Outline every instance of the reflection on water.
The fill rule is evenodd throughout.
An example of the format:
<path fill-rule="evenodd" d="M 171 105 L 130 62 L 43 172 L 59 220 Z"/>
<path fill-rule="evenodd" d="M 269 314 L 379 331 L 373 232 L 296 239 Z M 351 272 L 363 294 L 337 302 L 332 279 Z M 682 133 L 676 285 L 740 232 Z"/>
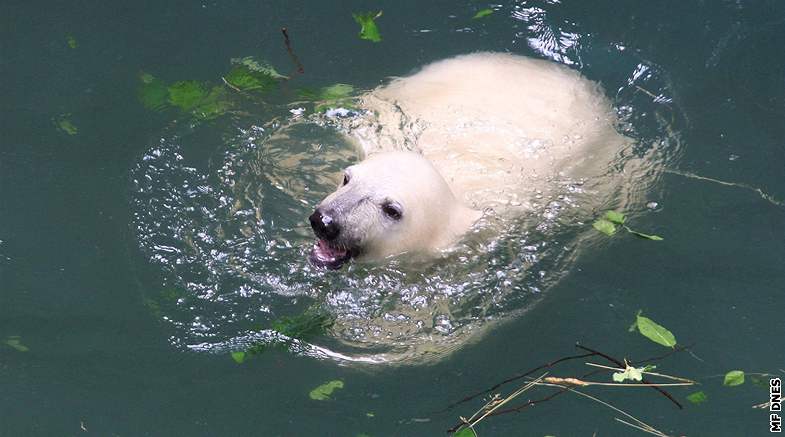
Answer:
<path fill-rule="evenodd" d="M 546 10 L 540 7 L 531 5 L 524 1 L 513 6 L 512 17 L 524 23 L 526 27 L 525 31 L 516 32 L 516 40 L 526 41 L 527 45 L 536 52 L 549 59 L 567 65 L 581 64 L 580 57 L 581 51 L 580 42 L 581 34 L 577 32 L 577 25 L 572 22 L 551 20 Z"/>
<path fill-rule="evenodd" d="M 323 115 L 293 116 L 283 107 L 277 111 L 288 121 L 259 126 L 249 119 L 238 122 L 244 127 L 213 144 L 210 160 L 197 158 L 205 152 L 194 145 L 224 121 L 198 126 L 189 132 L 164 139 L 149 149 L 132 172 L 134 224 L 142 252 L 163 271 L 165 285 L 145 296 L 153 313 L 173 326 L 172 345 L 199 351 L 226 352 L 287 340 L 271 328 L 275 320 L 317 307 L 336 319 L 328 334 L 308 342 L 295 340 L 287 343 L 293 352 L 345 361 L 382 362 L 422 362 L 479 337 L 478 330 L 530 308 L 540 295 L 569 270 L 573 260 L 596 238 L 588 222 L 603 208 L 622 208 L 633 217 L 653 197 L 659 171 L 677 156 L 678 137 L 672 129 L 679 122 L 665 74 L 657 66 L 637 58 L 618 43 L 584 51 L 580 43 L 582 33 L 575 23 L 553 23 L 542 8 L 519 6 L 512 15 L 527 26 L 515 36 L 543 56 L 579 69 L 594 55 L 612 59 L 616 72 L 623 65 L 626 78 L 600 77 L 608 94 L 614 96 L 624 134 L 637 140 L 632 148 L 622 151 L 606 176 L 594 180 L 562 182 L 553 193 L 536 196 L 533 212 L 514 221 L 488 216 L 457 248 L 435 260 L 417 263 L 397 258 L 383 265 L 353 264 L 336 273 L 311 268 L 306 259 L 313 240 L 306 218 L 315 204 L 335 188 L 340 170 L 359 159 L 342 135 L 354 122 Z"/>

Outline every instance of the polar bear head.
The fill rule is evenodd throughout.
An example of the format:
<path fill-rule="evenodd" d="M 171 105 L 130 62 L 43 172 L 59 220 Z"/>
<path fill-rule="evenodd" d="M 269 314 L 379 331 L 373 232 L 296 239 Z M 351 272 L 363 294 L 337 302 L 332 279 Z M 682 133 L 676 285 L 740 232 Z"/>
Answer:
<path fill-rule="evenodd" d="M 432 252 L 449 247 L 457 239 L 481 216 L 481 212 L 470 209 L 459 202 L 444 179 L 428 160 L 414 152 L 397 151 L 374 154 L 367 159 L 346 169 L 339 188 L 319 203 L 309 219 L 318 240 L 309 258 L 315 266 L 337 269 L 351 258 L 374 261 L 393 255 L 411 252 Z"/>

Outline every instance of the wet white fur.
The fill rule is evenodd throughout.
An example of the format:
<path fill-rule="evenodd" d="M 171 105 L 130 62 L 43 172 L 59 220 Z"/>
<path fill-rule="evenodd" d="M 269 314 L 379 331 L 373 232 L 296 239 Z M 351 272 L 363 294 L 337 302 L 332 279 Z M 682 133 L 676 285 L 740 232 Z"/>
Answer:
<path fill-rule="evenodd" d="M 561 181 L 580 179 L 600 174 L 628 140 L 614 130 L 615 117 L 610 104 L 596 84 L 572 70 L 552 62 L 501 53 L 474 53 L 436 62 L 407 77 L 398 78 L 362 97 L 362 106 L 374 113 L 374 122 L 367 127 L 352 130 L 352 136 L 367 158 L 354 167 L 352 183 L 364 185 L 364 193 L 380 193 L 405 203 L 406 223 L 398 228 L 379 225 L 380 221 L 367 215 L 355 225 L 375 234 L 368 242 L 373 248 L 368 254 L 370 259 L 407 251 L 444 249 L 467 231 L 483 209 L 492 209 L 498 213 L 522 214 L 529 210 L 535 195 L 549 191 Z M 344 219 L 345 227 L 362 216 Z M 419 162 L 427 160 L 441 176 L 432 174 L 431 166 Z M 414 153 L 399 153 L 403 149 Z"/>

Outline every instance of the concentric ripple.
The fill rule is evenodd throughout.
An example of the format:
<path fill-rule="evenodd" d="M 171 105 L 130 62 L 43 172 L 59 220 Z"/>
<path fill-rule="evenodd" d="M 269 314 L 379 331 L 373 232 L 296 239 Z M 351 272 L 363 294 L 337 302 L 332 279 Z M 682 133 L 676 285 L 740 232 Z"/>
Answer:
<path fill-rule="evenodd" d="M 621 120 L 620 131 L 636 141 L 634 146 L 621 152 L 605 176 L 590 180 L 554 181 L 557 189 L 534 199 L 534 212 L 514 220 L 489 215 L 455 248 L 434 260 L 394 259 L 379 265 L 353 263 L 339 272 L 320 271 L 309 265 L 307 255 L 314 240 L 306 220 L 314 205 L 336 187 L 341 170 L 359 158 L 344 137 L 352 129 L 364 128 L 362 119 L 343 112 L 301 117 L 281 108 L 268 119 L 281 121 L 259 126 L 250 118 L 220 119 L 165 138 L 149 148 L 132 171 L 133 224 L 142 253 L 163 278 L 162 283 L 149 284 L 144 296 L 153 314 L 172 327 L 171 343 L 179 348 L 223 354 L 259 345 L 285 344 L 292 352 L 344 362 L 387 363 L 419 363 L 437 358 L 479 336 L 486 327 L 531 309 L 533 303 L 569 270 L 584 248 L 597 237 L 589 223 L 604 208 L 622 208 L 629 216 L 638 213 L 655 194 L 659 173 L 678 157 L 678 126 L 681 120 L 665 74 L 654 65 L 626 54 L 617 44 L 604 48 L 628 74 L 603 82 L 614 99 Z M 275 321 L 317 309 L 335 320 L 328 332 L 310 340 L 293 339 L 274 329 Z"/>

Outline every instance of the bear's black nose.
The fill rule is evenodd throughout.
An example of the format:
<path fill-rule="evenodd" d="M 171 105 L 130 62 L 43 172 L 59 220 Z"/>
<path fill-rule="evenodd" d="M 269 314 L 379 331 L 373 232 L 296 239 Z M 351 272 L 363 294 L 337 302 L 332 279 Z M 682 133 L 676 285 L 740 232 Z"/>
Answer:
<path fill-rule="evenodd" d="M 323 213 L 318 207 L 311 216 L 310 214 L 309 220 L 312 228 L 317 237 L 321 238 L 328 241 L 333 240 L 338 237 L 340 230 L 338 223 L 330 216 Z"/>

